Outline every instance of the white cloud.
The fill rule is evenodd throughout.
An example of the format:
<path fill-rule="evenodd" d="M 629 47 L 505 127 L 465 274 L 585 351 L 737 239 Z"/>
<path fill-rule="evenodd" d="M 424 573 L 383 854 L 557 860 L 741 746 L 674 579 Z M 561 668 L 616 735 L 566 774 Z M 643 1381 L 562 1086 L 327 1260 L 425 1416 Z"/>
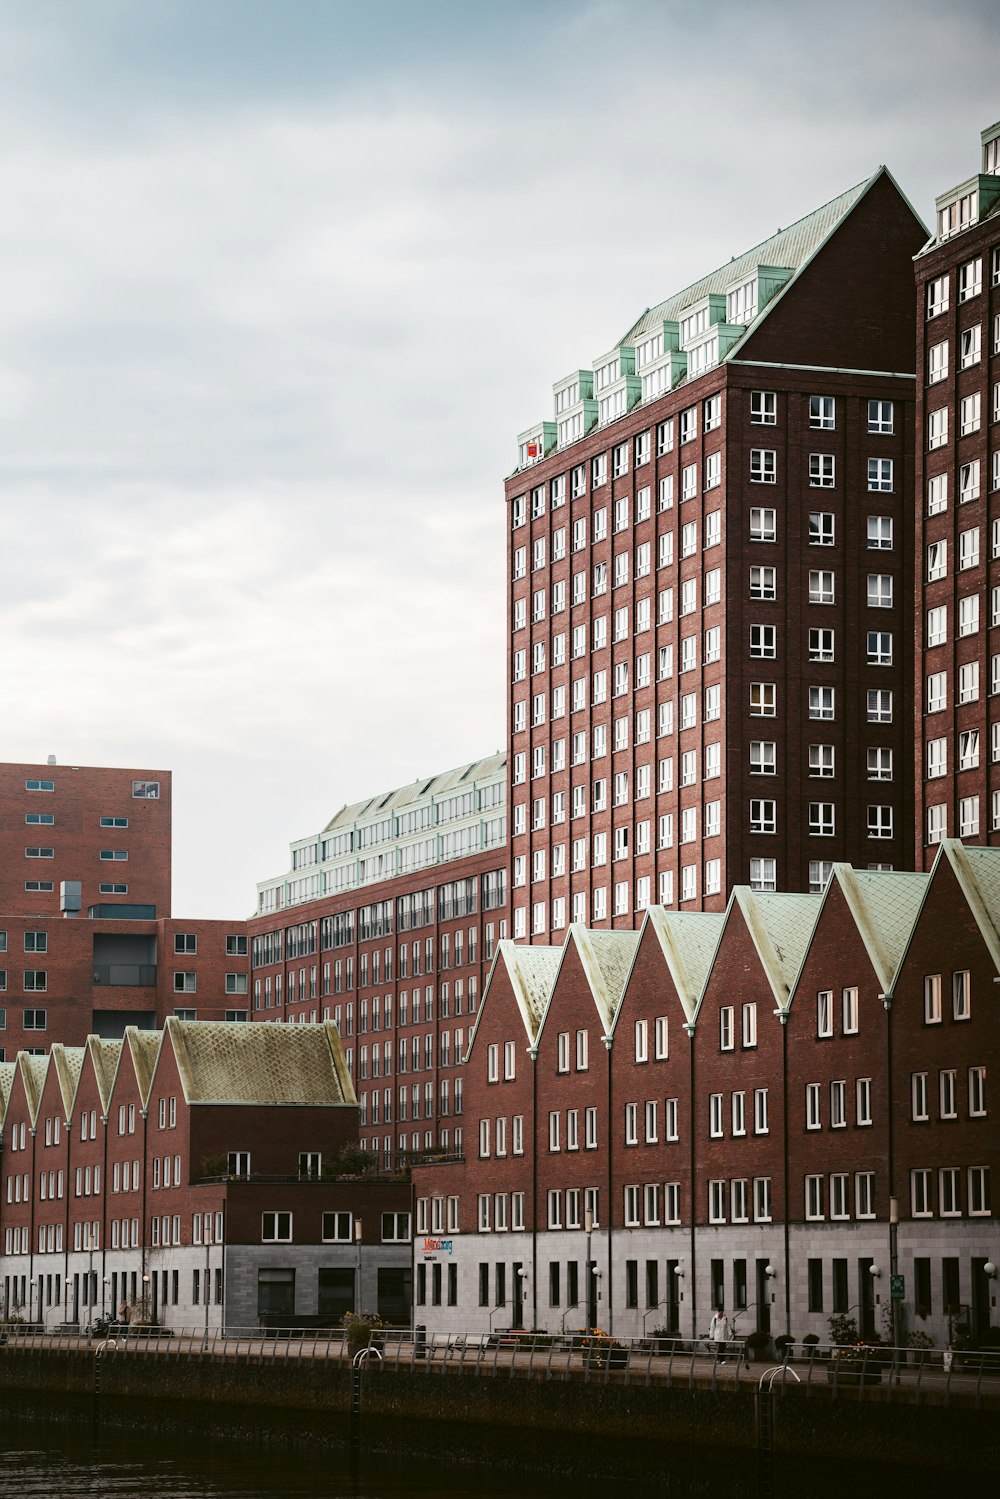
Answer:
<path fill-rule="evenodd" d="M 44 756 L 177 766 L 178 909 L 240 911 L 284 844 L 347 799 L 493 750 L 502 740 L 505 708 L 503 475 L 514 462 L 514 433 L 549 410 L 551 381 L 608 347 L 641 310 L 888 161 L 920 210 L 973 167 L 977 132 L 993 108 L 982 8 L 955 6 L 936 37 L 937 67 L 964 67 L 965 86 L 945 122 L 928 120 L 920 92 L 927 47 L 918 6 L 809 11 L 787 5 L 698 7 L 620 2 L 515 8 L 487 22 L 461 6 L 455 42 L 435 50 L 436 30 L 406 64 L 358 41 L 327 87 L 311 56 L 308 26 L 296 43 L 304 87 L 288 87 L 290 60 L 259 54 L 234 83 L 255 38 L 252 24 L 215 57 L 186 39 L 199 86 L 218 69 L 219 88 L 185 92 L 183 29 L 128 71 L 138 40 L 128 9 L 94 5 L 106 28 L 76 53 L 64 33 L 0 14 L 0 55 L 17 58 L 0 116 L 0 471 L 6 520 L 0 563 L 0 708 L 6 758 Z M 180 843 L 210 825 L 213 858 Z"/>

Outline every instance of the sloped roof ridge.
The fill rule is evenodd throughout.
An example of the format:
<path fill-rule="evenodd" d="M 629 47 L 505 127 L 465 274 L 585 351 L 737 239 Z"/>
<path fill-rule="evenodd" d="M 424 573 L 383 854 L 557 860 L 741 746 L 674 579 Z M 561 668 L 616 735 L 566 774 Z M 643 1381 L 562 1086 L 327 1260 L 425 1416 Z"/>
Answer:
<path fill-rule="evenodd" d="M 720 292 L 752 267 L 765 264 L 796 270 L 857 202 L 883 169 L 876 172 L 730 260 L 649 309 L 635 321 L 618 343 L 628 345 L 635 336 L 664 320 L 675 318 L 680 311 L 715 291 Z M 807 226 L 815 229 L 815 237 L 806 245 L 800 245 L 792 255 L 786 254 L 804 234 Z"/>
<path fill-rule="evenodd" d="M 570 927 L 569 938 L 577 947 L 586 978 L 605 1028 L 605 1033 L 610 1035 L 639 940 L 639 933 L 634 930 L 594 930 L 575 923 Z"/>
<path fill-rule="evenodd" d="M 725 925 L 725 912 L 680 912 L 653 905 L 647 911 L 647 922 L 652 926 L 669 969 L 679 998 L 689 1021 L 694 1018 L 700 997 L 710 973 L 714 956 Z"/>
<path fill-rule="evenodd" d="M 744 886 L 737 886 L 732 896 L 740 906 L 779 1007 L 785 1009 L 790 999 L 793 983 L 810 940 L 822 903 L 822 896 L 815 894 L 758 892 Z"/>
<path fill-rule="evenodd" d="M 1000 849 L 965 845 L 957 840 L 946 840 L 941 850 L 951 863 L 995 964 L 1000 972 Z"/>
<path fill-rule="evenodd" d="M 877 871 L 857 869 L 848 864 L 836 864 L 833 875 L 843 891 L 885 994 L 891 993 L 900 964 L 922 904 L 929 874 L 910 871 Z"/>
<path fill-rule="evenodd" d="M 36 1056 L 22 1051 L 17 1054 L 16 1063 L 20 1068 L 32 1125 L 36 1122 L 42 1094 L 50 1061 L 50 1055 Z"/>
<path fill-rule="evenodd" d="M 2 1062 L 0 1066 L 0 1125 L 3 1124 L 16 1072 L 16 1064 L 12 1062 Z"/>
<path fill-rule="evenodd" d="M 354 1105 L 355 1097 L 348 1096 L 342 1068 L 338 1066 L 335 1046 L 336 1032 L 332 1024 L 286 1025 L 270 1022 L 199 1022 L 167 1017 L 166 1042 L 173 1050 L 186 1100 L 190 1104 L 253 1104 L 281 1106 Z"/>
<path fill-rule="evenodd" d="M 147 1030 L 132 1026 L 127 1026 L 125 1032 L 123 1051 L 127 1049 L 132 1061 L 139 1090 L 142 1107 L 146 1107 L 149 1098 L 157 1060 L 163 1040 L 164 1031 L 158 1030 Z"/>
<path fill-rule="evenodd" d="M 87 1037 L 87 1047 L 90 1057 L 104 1114 L 106 1115 L 110 1103 L 115 1077 L 120 1061 L 124 1044 L 122 1039 L 103 1038 L 93 1034 Z"/>
<path fill-rule="evenodd" d="M 51 1047 L 52 1064 L 55 1069 L 64 1109 L 64 1116 L 67 1120 L 71 1117 L 87 1052 L 86 1047 L 70 1047 L 57 1043 Z"/>
<path fill-rule="evenodd" d="M 377 805 L 379 810 L 388 811 L 395 806 L 413 799 L 414 788 L 427 786 L 430 792 L 437 786 L 441 790 L 446 790 L 469 778 L 471 772 L 475 772 L 471 779 L 478 780 L 498 772 L 506 762 L 506 751 L 499 750 L 479 759 L 427 776 L 419 777 L 411 782 L 382 790 L 340 807 L 321 830 L 325 833 L 345 821 L 357 821 Z M 314 836 L 307 833 L 304 838 Z"/>

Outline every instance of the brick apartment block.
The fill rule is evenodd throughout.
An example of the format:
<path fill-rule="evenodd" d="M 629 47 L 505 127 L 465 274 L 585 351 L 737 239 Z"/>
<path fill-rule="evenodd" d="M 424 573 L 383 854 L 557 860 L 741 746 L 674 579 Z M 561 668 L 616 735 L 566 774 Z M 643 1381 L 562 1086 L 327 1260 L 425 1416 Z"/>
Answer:
<path fill-rule="evenodd" d="M 176 1326 L 338 1325 L 344 1311 L 361 1306 L 405 1322 L 410 1306 L 410 1193 L 407 1183 L 334 1179 L 323 1171 L 357 1135 L 357 1104 L 335 1027 L 190 1023 L 170 1017 L 163 1032 L 130 1028 L 121 1041 L 90 1037 L 82 1049 L 54 1045 L 48 1057 L 20 1053 L 15 1062 L 0 1064 L 0 1127 L 4 1143 L 0 1222 L 2 1311 L 47 1327 L 84 1322 L 129 1304 Z"/>
<path fill-rule="evenodd" d="M 555 418 L 521 434 L 518 471 L 508 480 L 509 736 L 513 936 L 545 941 L 572 920 L 599 927 L 630 928 L 647 904 L 722 911 L 733 885 L 819 892 L 835 859 L 886 868 L 907 868 L 913 859 L 911 782 L 914 339 L 911 262 L 927 235 L 887 171 L 873 177 L 644 314 L 608 352 L 555 385 Z"/>
<path fill-rule="evenodd" d="M 917 860 L 926 866 L 943 836 L 993 843 L 1000 834 L 1000 518 L 995 507 L 1000 477 L 1000 122 L 982 133 L 980 172 L 938 198 L 935 234 L 916 259 L 917 373 L 916 472 L 916 555 L 914 624 L 916 721 L 914 772 L 917 821 Z"/>
<path fill-rule="evenodd" d="M 333 1020 L 344 1040 L 347 1062 L 358 1092 L 361 1144 L 380 1153 L 386 1167 L 412 1154 L 430 1150 L 461 1153 L 463 1146 L 462 1060 L 486 971 L 507 929 L 506 765 L 500 754 L 342 808 L 319 834 L 292 843 L 290 871 L 258 885 L 258 913 L 250 922 L 253 1018 L 299 1022 Z"/>
<path fill-rule="evenodd" d="M 770 894 L 737 887 L 724 914 L 648 910 L 638 934 L 570 928 L 562 948 L 501 946 L 486 988 L 466 1062 L 466 1160 L 416 1166 L 416 1319 L 444 1332 L 528 1325 L 555 1331 L 595 1325 L 628 1337 L 660 1325 L 690 1337 L 705 1329 L 712 1307 L 722 1303 L 743 1328 L 828 1336 L 827 1315 L 851 1312 L 868 1338 L 880 1333 L 888 1302 L 890 1206 L 898 1203 L 903 1327 L 947 1340 L 950 1318 L 967 1319 L 978 1336 L 989 1326 L 997 1290 L 984 1267 L 996 1254 L 990 1182 L 999 1164 L 985 1081 L 1000 1062 L 994 986 L 1000 963 L 1000 852 L 948 840 L 929 874 L 875 872 L 838 864 L 824 894 Z"/>

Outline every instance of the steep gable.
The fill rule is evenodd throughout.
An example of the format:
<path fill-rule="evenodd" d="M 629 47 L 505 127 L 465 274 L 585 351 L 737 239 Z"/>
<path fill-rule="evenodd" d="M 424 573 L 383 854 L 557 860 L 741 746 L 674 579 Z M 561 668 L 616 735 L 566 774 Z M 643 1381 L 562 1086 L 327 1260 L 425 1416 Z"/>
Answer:
<path fill-rule="evenodd" d="M 729 354 L 730 360 L 906 373 L 915 370 L 915 303 L 911 261 L 926 240 L 927 231 L 884 166 L 871 178 L 855 204 L 833 223 L 826 237 Z"/>

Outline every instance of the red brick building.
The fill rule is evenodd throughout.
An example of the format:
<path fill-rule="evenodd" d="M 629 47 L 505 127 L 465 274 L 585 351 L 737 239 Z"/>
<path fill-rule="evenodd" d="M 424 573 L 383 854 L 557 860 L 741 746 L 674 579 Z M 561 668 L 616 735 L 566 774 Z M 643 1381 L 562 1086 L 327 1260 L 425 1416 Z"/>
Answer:
<path fill-rule="evenodd" d="M 819 892 L 836 858 L 889 869 L 912 863 L 910 755 L 914 337 L 910 263 L 927 233 L 883 168 L 867 181 L 643 315 L 606 355 L 555 385 L 556 418 L 521 435 L 518 470 L 507 482 L 510 645 L 508 688 L 513 936 L 544 942 L 572 922 L 629 928 L 647 904 L 722 910 L 732 885 Z"/>
<path fill-rule="evenodd" d="M 1000 121 L 982 133 L 979 172 L 937 199 L 935 234 L 916 258 L 917 346 L 915 657 L 916 732 L 914 765 L 918 859 L 925 868 L 945 836 L 992 843 L 1000 836 L 1000 647 L 1000 521 L 989 507 L 1000 486 Z"/>
<path fill-rule="evenodd" d="M 694 1337 L 720 1302 L 741 1329 L 829 1336 L 829 1315 L 854 1316 L 867 1337 L 887 1333 L 889 1270 L 905 1277 L 899 1332 L 928 1331 L 940 1345 L 961 1321 L 982 1337 L 995 1311 L 995 1283 L 984 1268 L 997 1260 L 991 1182 L 1000 1162 L 990 1129 L 987 1078 L 998 1065 L 993 983 L 1000 965 L 1000 850 L 968 849 L 948 840 L 929 875 L 836 868 L 824 896 L 734 890 L 725 914 L 648 911 L 640 933 L 570 931 L 560 958 L 551 947 L 501 947 L 487 985 L 466 1065 L 467 1156 L 463 1162 L 416 1166 L 416 1319 L 443 1331 L 482 1331 L 529 1322 L 551 1331 L 592 1326 L 635 1337 L 656 1326 Z M 892 1262 L 889 1226 L 893 1206 L 898 1212 L 898 1263 Z"/>
<path fill-rule="evenodd" d="M 81 1048 L 90 1034 L 122 1038 L 127 1026 L 157 1027 L 172 1013 L 190 1019 L 245 1020 L 249 1013 L 248 939 L 245 922 L 182 920 L 171 918 L 171 780 L 168 771 L 59 766 L 51 762 L 43 766 L 0 764 L 0 1059 L 27 1050 L 43 1053 L 55 1042 Z"/>
<path fill-rule="evenodd" d="M 148 915 L 168 915 L 171 908 L 171 773 L 146 769 L 121 769 L 58 765 L 52 756 L 47 765 L 0 764 L 0 913 L 52 918 L 116 906 L 152 908 Z"/>
<path fill-rule="evenodd" d="M 47 1057 L 19 1053 L 15 1063 L 0 1064 L 0 1141 L 3 1147 L 0 1281 L 5 1315 L 20 1315 L 45 1327 L 81 1323 L 127 1304 L 174 1326 L 338 1325 L 344 1311 L 361 1306 L 406 1322 L 410 1303 L 410 1188 L 404 1181 L 342 1177 L 337 1158 L 357 1137 L 357 1105 L 339 1038 L 332 1024 L 294 1027 L 191 1023 L 170 1017 L 163 1032 L 130 1028 L 122 1040 L 89 1039 L 85 1049 L 55 1045 Z"/>
<path fill-rule="evenodd" d="M 496 755 L 342 809 L 319 834 L 292 843 L 290 871 L 258 885 L 258 915 L 249 922 L 253 1018 L 295 1022 L 333 1020 L 343 1038 L 348 1066 L 358 1091 L 361 1144 L 380 1153 L 386 1167 L 408 1154 L 438 1151 L 461 1153 L 463 1146 L 462 1058 L 478 1006 L 483 979 L 498 944 L 507 934 L 506 770 L 504 756 Z"/>

